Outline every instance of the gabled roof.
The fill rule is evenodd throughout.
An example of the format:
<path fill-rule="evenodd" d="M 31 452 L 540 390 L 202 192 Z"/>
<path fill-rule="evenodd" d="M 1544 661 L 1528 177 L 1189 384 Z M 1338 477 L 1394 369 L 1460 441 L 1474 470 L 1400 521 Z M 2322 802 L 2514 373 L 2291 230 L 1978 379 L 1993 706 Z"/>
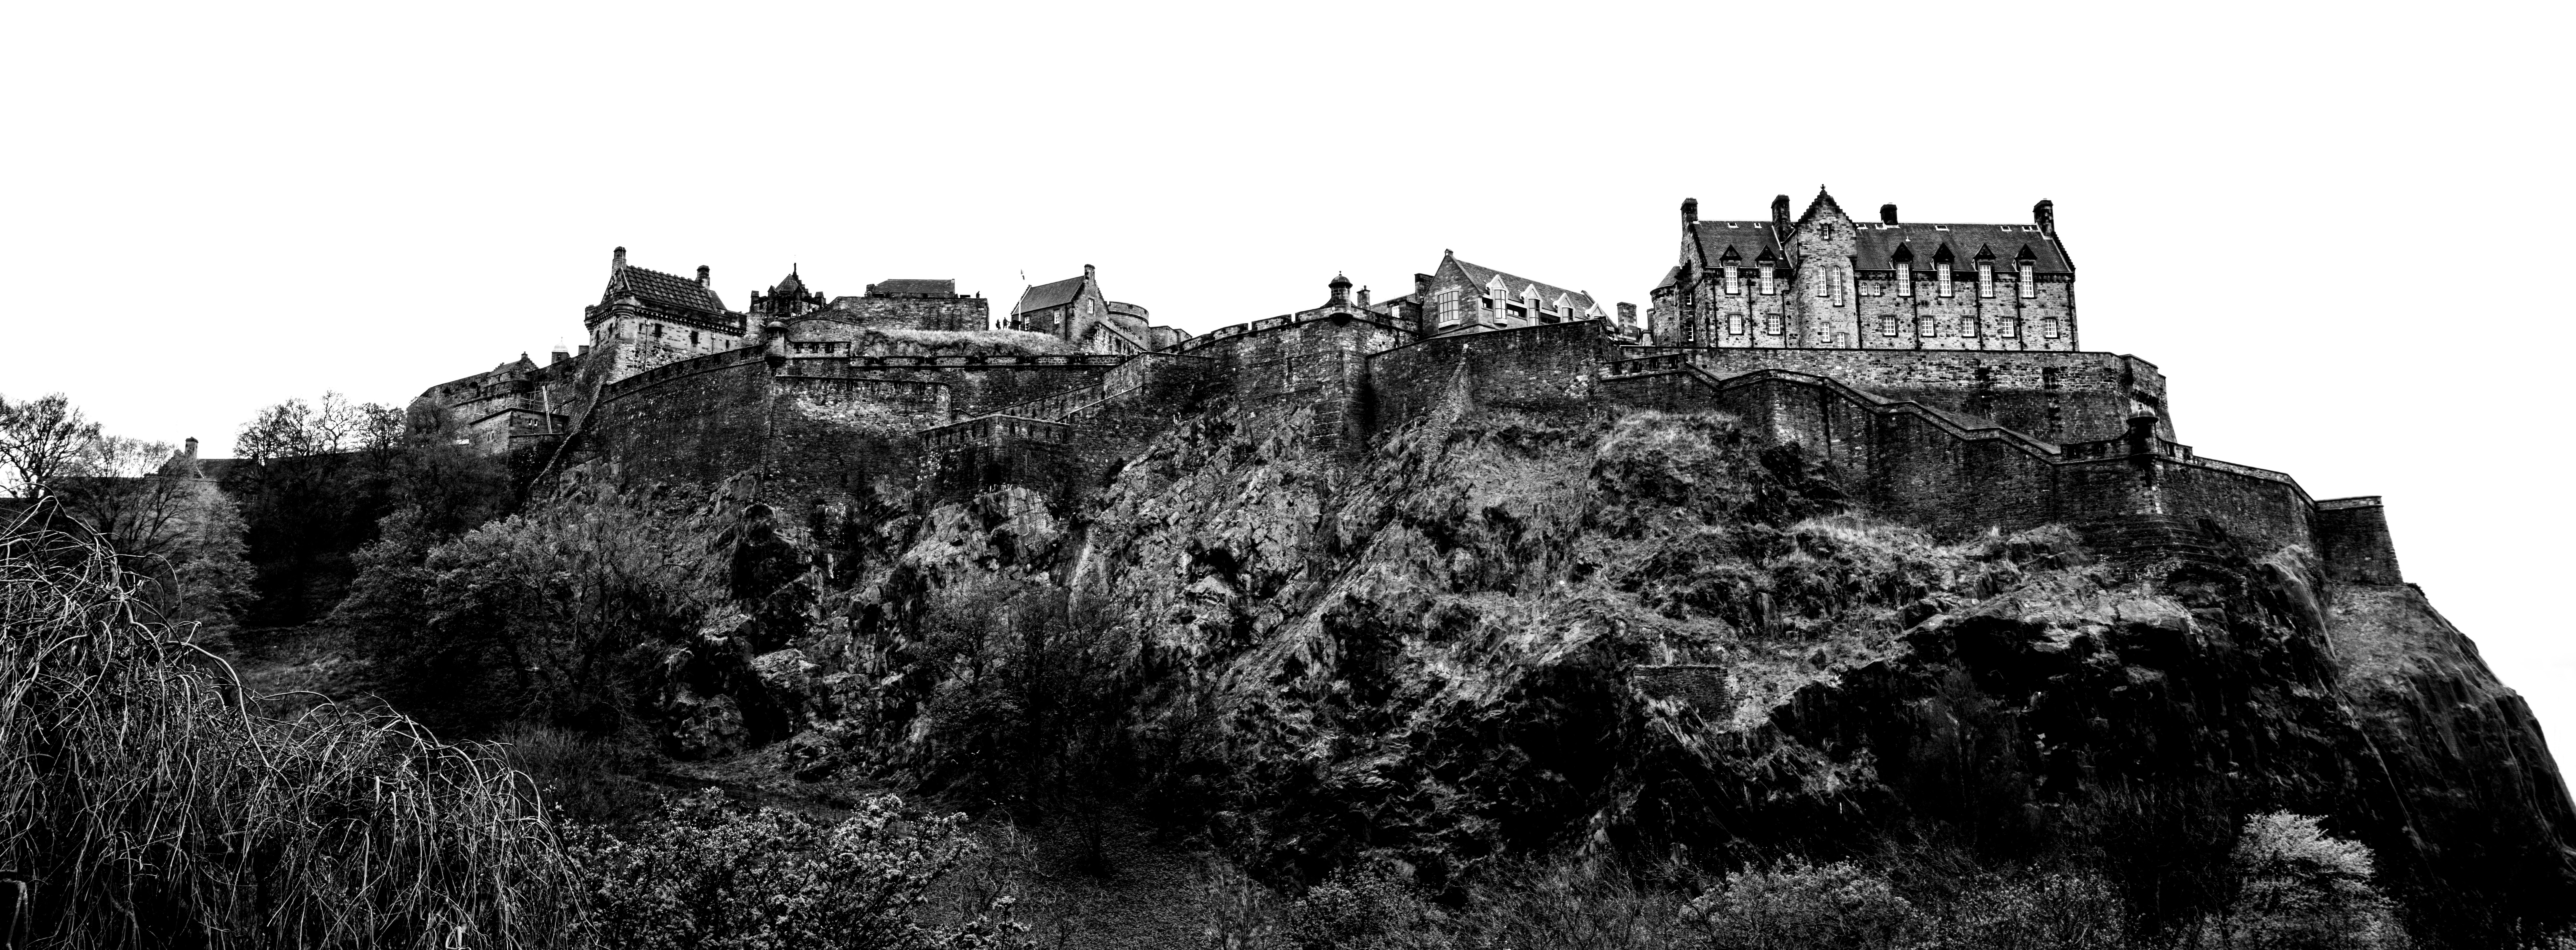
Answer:
<path fill-rule="evenodd" d="M 1064 305 L 1078 299 L 1086 282 L 1087 277 L 1075 277 L 1027 288 L 1011 312 L 1016 314 Z"/>
<path fill-rule="evenodd" d="M 1780 256 L 1776 252 L 1779 245 L 1770 223 L 1761 221 L 1724 221 L 1705 220 L 1694 223 L 1693 236 L 1700 253 L 1701 267 L 1718 267 L 1729 250 L 1733 250 L 1740 264 L 1758 259 L 1765 251 L 1773 251 L 1775 260 Z"/>
<path fill-rule="evenodd" d="M 1797 223 L 1803 225 L 1818 217 L 1821 213 L 1829 210 L 1833 213 L 1848 218 L 1849 216 L 1840 209 L 1838 204 L 1826 190 L 1820 187 L 1819 193 L 1797 220 Z"/>
<path fill-rule="evenodd" d="M 645 302 L 683 310 L 722 314 L 726 309 L 720 298 L 709 288 L 695 280 L 630 265 L 620 268 L 614 273 L 602 298 L 603 305 L 631 295 Z"/>
<path fill-rule="evenodd" d="M 1956 259 L 1971 259 L 1982 250 L 1991 249 L 1999 267 L 2009 266 L 2002 262 L 2019 260 L 2026 248 L 2036 272 L 2071 273 L 2072 268 L 2058 242 L 2031 225 L 1904 223 L 1895 226 L 1865 221 L 1856 225 L 1855 266 L 1866 270 L 1893 269 L 1891 256 L 1900 245 L 1909 246 L 1918 262 L 1930 261 L 1945 244 Z"/>
<path fill-rule="evenodd" d="M 1519 287 L 1536 290 L 1543 299 L 1561 296 L 1580 302 L 1585 309 L 1594 306 L 1594 301 L 1586 294 L 1527 279 L 1457 259 L 1453 256 L 1448 259 L 1455 263 L 1472 282 L 1481 287 L 1492 286 L 1495 281 L 1502 281 L 1506 287 Z"/>
<path fill-rule="evenodd" d="M 956 280 L 910 279 L 889 279 L 869 286 L 868 290 L 871 295 L 882 296 L 897 295 L 920 296 L 956 296 Z"/>
<path fill-rule="evenodd" d="M 800 296 L 810 292 L 797 272 L 791 269 L 791 273 L 771 288 L 772 294 L 779 296 L 795 295 Z"/>

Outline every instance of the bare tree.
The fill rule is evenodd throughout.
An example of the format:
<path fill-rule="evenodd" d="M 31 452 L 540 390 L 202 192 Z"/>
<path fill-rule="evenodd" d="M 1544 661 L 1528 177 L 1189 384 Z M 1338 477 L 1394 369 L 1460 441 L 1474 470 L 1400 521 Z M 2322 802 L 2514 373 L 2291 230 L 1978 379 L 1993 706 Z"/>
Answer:
<path fill-rule="evenodd" d="M 77 475 L 83 458 L 93 452 L 93 445 L 100 437 L 100 425 L 90 421 L 59 392 L 28 401 L 12 402 L 0 396 L 0 471 L 16 494 L 30 499 L 54 495 L 63 479 Z"/>

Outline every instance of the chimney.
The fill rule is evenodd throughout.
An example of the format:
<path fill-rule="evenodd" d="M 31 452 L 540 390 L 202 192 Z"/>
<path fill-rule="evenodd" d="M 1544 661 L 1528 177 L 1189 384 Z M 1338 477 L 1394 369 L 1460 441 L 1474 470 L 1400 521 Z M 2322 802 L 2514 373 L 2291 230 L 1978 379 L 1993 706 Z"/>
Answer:
<path fill-rule="evenodd" d="M 612 263 L 612 278 L 626 267 L 626 249 L 620 245 L 614 249 Z"/>
<path fill-rule="evenodd" d="M 2054 220 L 2053 201 L 2047 200 L 2041 200 L 2033 207 L 2033 220 L 2040 228 L 2042 233 L 2052 238 L 2056 236 Z"/>
<path fill-rule="evenodd" d="M 699 285 L 703 287 L 709 285 L 710 281 L 711 270 L 709 266 L 705 265 L 700 265 L 697 269 L 697 281 Z"/>
<path fill-rule="evenodd" d="M 1357 303 L 1360 308 L 1368 308 L 1371 304 L 1371 293 L 1368 287 L 1362 286 L 1358 292 Z"/>
<path fill-rule="evenodd" d="M 198 459 L 199 440 L 192 436 L 184 440 L 183 460 L 193 463 Z"/>
<path fill-rule="evenodd" d="M 1686 226 L 1696 222 L 1698 218 L 1698 203 L 1695 198 L 1685 198 L 1681 205 L 1682 221 Z"/>
<path fill-rule="evenodd" d="M 1774 224 L 1785 229 L 1790 222 L 1790 210 L 1791 204 L 1789 196 L 1783 194 L 1775 197 L 1771 207 Z"/>
<path fill-rule="evenodd" d="M 1637 309 L 1635 304 L 1630 302 L 1621 302 L 1616 304 L 1617 315 L 1619 324 L 1624 328 L 1634 328 L 1637 323 Z"/>
<path fill-rule="evenodd" d="M 1090 280 L 1095 279 L 1096 272 L 1093 265 L 1085 264 L 1083 267 L 1085 280 Z"/>
<path fill-rule="evenodd" d="M 1892 203 L 1882 205 L 1880 212 L 1881 223 L 1892 225 L 1899 224 L 1897 204 Z"/>
<path fill-rule="evenodd" d="M 1331 294 L 1328 306 L 1349 306 L 1349 294 L 1352 284 L 1344 275 L 1338 274 L 1329 284 Z"/>
<path fill-rule="evenodd" d="M 1414 289 L 1418 303 L 1427 302 L 1431 278 L 1430 274 L 1416 273 L 1414 277 Z"/>

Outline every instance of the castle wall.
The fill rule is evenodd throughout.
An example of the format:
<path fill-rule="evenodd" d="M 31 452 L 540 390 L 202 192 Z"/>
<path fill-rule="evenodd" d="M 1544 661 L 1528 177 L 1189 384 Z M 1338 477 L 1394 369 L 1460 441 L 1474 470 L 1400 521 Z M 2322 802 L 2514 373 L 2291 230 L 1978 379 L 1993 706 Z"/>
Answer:
<path fill-rule="evenodd" d="M 946 385 L 953 419 L 992 413 L 1008 406 L 1096 383 L 1121 361 L 1116 357 L 1081 354 L 1024 356 L 854 357 L 802 356 L 789 359 L 789 374 L 814 377 L 845 376 Z"/>
<path fill-rule="evenodd" d="M 1438 336 L 1367 357 L 1369 430 L 1383 431 L 1436 410 L 1461 380 L 1468 389 L 1466 396 L 1474 405 L 1551 416 L 1587 416 L 1593 411 L 1592 382 L 1603 363 L 1617 354 L 1601 319 Z"/>
<path fill-rule="evenodd" d="M 775 376 L 767 407 L 767 442 L 763 463 L 763 496 L 780 501 L 816 501 L 856 493 L 881 480 L 897 490 L 911 490 L 922 456 L 917 432 L 949 421 L 948 387 L 934 382 L 856 378 Z"/>
<path fill-rule="evenodd" d="M 2381 500 L 2376 496 L 2324 500 L 2317 503 L 2316 533 L 2331 579 L 2346 583 L 2392 585 L 2403 582 Z"/>
<path fill-rule="evenodd" d="M 1307 407 L 1316 410 L 1312 433 L 1317 445 L 1330 453 L 1355 449 L 1365 437 L 1360 408 L 1367 386 L 1369 355 L 1391 349 L 1411 337 L 1401 327 L 1353 317 L 1320 314 L 1276 317 L 1224 328 L 1181 342 L 1180 354 L 1212 358 L 1219 374 L 1228 381 L 1236 403 L 1253 419 L 1283 419 Z"/>
<path fill-rule="evenodd" d="M 2006 356 L 1950 351 L 1875 351 L 1832 349 L 1781 349 L 1752 351 L 1721 348 L 1691 349 L 1628 347 L 1631 356 L 1687 352 L 1693 362 L 1722 378 L 1765 369 L 1779 369 L 1830 377 L 1890 398 L 1915 400 L 1949 411 L 1979 416 L 2045 440 L 2067 442 L 2116 438 L 2126 433 L 2127 419 L 2143 409 L 2159 416 L 2158 435 L 2169 439 L 2175 436 L 2166 408 L 2166 382 L 2154 365 L 2134 357 L 2095 352 L 2021 353 Z"/>
<path fill-rule="evenodd" d="M 759 470 L 766 440 L 770 371 L 759 349 L 742 349 L 669 365 L 609 384 L 591 411 L 584 437 L 609 460 L 612 475 L 623 479 L 710 484 L 739 472 Z"/>
<path fill-rule="evenodd" d="M 877 329 L 908 329 L 958 331 L 978 331 L 990 328 L 989 301 L 980 297 L 946 297 L 844 296 L 833 300 L 829 308 L 805 315 L 801 320 L 846 324 L 850 326 Z"/>
<path fill-rule="evenodd" d="M 1825 462 L 1854 499 L 1880 515 L 1951 538 L 1994 528 L 2017 530 L 2051 522 L 2079 524 L 2121 514 L 2156 514 L 2214 521 L 2256 553 L 2291 544 L 2316 546 L 2316 507 L 2286 475 L 2193 456 L 2188 448 L 2141 433 L 2129 440 L 2086 446 L 2092 457 L 2052 455 L 2052 447 L 2001 428 L 1969 429 L 1917 407 L 1869 393 L 1822 375 L 1759 373 L 1721 380 L 1669 357 L 1656 365 L 1628 364 L 1602 382 L 1600 391 L 1612 403 L 1639 408 L 1727 412 L 1776 442 L 1801 445 Z M 2353 532 L 2358 545 L 2370 545 L 2366 527 Z"/>

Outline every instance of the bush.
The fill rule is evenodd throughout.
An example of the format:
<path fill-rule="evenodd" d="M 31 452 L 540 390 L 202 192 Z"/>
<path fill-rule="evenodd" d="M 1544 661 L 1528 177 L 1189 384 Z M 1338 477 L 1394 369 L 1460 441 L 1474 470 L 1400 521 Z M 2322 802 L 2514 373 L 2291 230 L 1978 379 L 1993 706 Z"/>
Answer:
<path fill-rule="evenodd" d="M 604 945 L 629 950 L 805 948 L 883 950 L 1020 946 L 1023 927 L 992 915 L 1007 913 L 1012 899 L 997 897 L 979 915 L 955 927 L 937 928 L 921 920 L 930 890 L 974 845 L 960 830 L 961 815 L 905 820 L 900 799 L 890 795 L 862 800 L 851 818 L 829 825 L 780 809 L 737 810 L 713 789 L 670 802 L 659 815 L 622 836 L 594 827 L 575 827 L 567 833 L 568 849 L 590 872 L 595 935 Z"/>
<path fill-rule="evenodd" d="M 327 705 L 288 722 L 251 716 L 239 679 L 219 660 L 146 618 L 137 583 L 106 547 L 18 523 L 0 524 L 0 864 L 32 879 L 31 934 L 39 945 L 67 948 L 188 947 L 555 947 L 576 929 L 579 889 L 543 818 L 514 789 L 515 777 L 489 752 L 440 744 L 407 718 L 355 715 Z"/>
<path fill-rule="evenodd" d="M 1849 862 L 1815 865 L 1792 859 L 1766 868 L 1731 873 L 1684 909 L 1684 915 L 1702 927 L 1710 947 L 1731 950 L 1871 950 L 1904 946 L 1922 922 L 1922 914 L 1885 880 Z"/>
<path fill-rule="evenodd" d="M 2234 903 L 2208 927 L 2231 946 L 2289 950 L 2409 947 L 2408 936 L 2396 920 L 2394 906 L 2374 885 L 2373 857 L 2366 845 L 2325 835 L 2315 817 L 2275 811 L 2248 818 L 2233 857 L 2237 886 Z"/>

